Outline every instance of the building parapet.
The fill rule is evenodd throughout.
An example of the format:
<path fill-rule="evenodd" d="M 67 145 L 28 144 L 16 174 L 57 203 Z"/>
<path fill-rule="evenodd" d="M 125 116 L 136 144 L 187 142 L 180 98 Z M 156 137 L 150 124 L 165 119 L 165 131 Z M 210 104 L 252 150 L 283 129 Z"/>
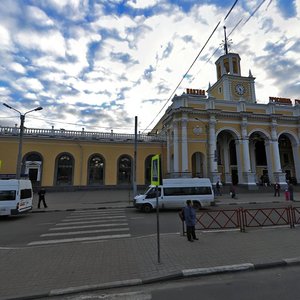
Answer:
<path fill-rule="evenodd" d="M 112 130 L 110 133 L 102 132 L 91 132 L 83 130 L 81 131 L 77 131 L 61 129 L 48 129 L 28 128 L 24 128 L 24 137 L 48 138 L 65 139 L 76 139 L 94 141 L 112 141 L 118 142 L 123 141 L 131 142 L 135 140 L 135 134 L 115 133 Z M 166 141 L 166 137 L 163 131 L 159 133 L 150 135 L 138 133 L 137 138 L 138 142 L 144 142 L 146 143 L 151 142 L 162 142 Z M 0 136 L 18 136 L 21 130 L 17 127 L 14 127 L 0 126 Z"/>

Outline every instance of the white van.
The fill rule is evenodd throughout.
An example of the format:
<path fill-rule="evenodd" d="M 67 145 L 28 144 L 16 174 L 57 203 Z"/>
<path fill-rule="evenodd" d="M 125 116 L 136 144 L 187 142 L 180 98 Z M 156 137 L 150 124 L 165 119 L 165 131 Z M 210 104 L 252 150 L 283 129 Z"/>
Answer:
<path fill-rule="evenodd" d="M 26 180 L 20 179 L 21 180 L 13 179 L 8 180 L 0 180 L 0 216 L 4 216 L 15 215 L 19 214 L 24 213 L 32 209 L 32 202 L 33 196 L 32 185 L 30 180 Z"/>
<path fill-rule="evenodd" d="M 163 179 L 163 185 L 158 186 L 158 202 L 160 208 L 180 208 L 186 206 L 186 200 L 192 200 L 194 205 L 195 209 L 199 209 L 202 207 L 212 205 L 214 204 L 214 194 L 212 186 L 210 179 L 206 178 L 180 178 L 175 179 Z M 134 206 L 138 209 L 140 209 L 145 212 L 149 212 L 156 207 L 156 186 L 149 186 L 145 193 L 141 195 L 137 195 L 134 199 Z"/>

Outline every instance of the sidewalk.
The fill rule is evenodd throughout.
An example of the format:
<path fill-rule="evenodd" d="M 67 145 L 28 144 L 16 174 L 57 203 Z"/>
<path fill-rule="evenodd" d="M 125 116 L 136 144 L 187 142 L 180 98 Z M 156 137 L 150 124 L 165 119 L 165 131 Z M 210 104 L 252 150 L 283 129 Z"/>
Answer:
<path fill-rule="evenodd" d="M 45 297 L 51 295 L 60 295 L 80 291 L 88 291 L 118 286 L 139 285 L 144 283 L 191 276 L 241 270 L 251 270 L 273 266 L 281 266 L 300 263 L 300 228 L 291 229 L 287 227 L 252 229 L 243 234 L 238 231 L 217 232 L 206 232 L 198 233 L 200 240 L 189 244 L 184 237 L 178 234 L 164 234 L 160 236 L 160 264 L 157 258 L 157 238 L 155 233 L 151 236 L 135 238 L 130 238 L 89 243 L 79 243 L 48 246 L 13 248 L 0 248 L 0 299 L 24 298 L 28 296 Z M 102 208 L 110 206 L 128 206 L 128 199 L 125 193 L 105 192 L 48 193 L 46 199 L 49 206 L 48 210 L 56 210 Z M 256 195 L 254 200 L 250 193 L 240 195 L 238 200 L 248 201 L 271 202 L 275 197 L 264 195 Z M 218 197 L 220 202 L 231 201 L 229 197 Z M 286 202 L 282 196 L 281 201 Z"/>
<path fill-rule="evenodd" d="M 70 210 L 83 209 L 107 208 L 120 207 L 133 207 L 133 194 L 131 190 L 105 190 L 101 191 L 87 191 L 65 192 L 46 193 L 46 200 L 48 207 L 47 209 L 42 208 L 37 210 L 38 197 L 35 193 L 33 203 L 33 212 L 48 211 Z M 252 193 L 248 192 L 237 194 L 236 199 L 232 199 L 228 193 L 215 197 L 216 205 L 230 205 L 262 203 L 287 203 L 292 204 L 293 202 L 285 200 L 285 197 L 283 191 L 280 196 L 275 198 L 273 192 L 269 193 Z M 300 201 L 300 192 L 294 192 L 294 199 Z"/>

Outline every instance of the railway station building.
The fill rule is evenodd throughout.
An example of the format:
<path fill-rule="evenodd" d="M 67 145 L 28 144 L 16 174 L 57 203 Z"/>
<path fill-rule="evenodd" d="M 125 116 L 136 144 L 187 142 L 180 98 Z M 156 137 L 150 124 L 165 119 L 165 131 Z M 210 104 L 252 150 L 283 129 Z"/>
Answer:
<path fill-rule="evenodd" d="M 245 77 L 241 71 L 241 60 L 239 54 L 226 52 L 215 63 L 217 81 L 206 89 L 187 89 L 183 94 L 174 96 L 171 104 L 149 134 L 137 134 L 137 155 L 136 166 L 133 166 L 135 134 L 127 134 L 94 132 L 39 128 L 25 128 L 23 139 L 22 164 L 22 174 L 29 177 L 36 186 L 42 186 L 55 189 L 124 187 L 132 184 L 133 172 L 136 168 L 136 182 L 138 186 L 148 185 L 150 181 L 150 173 L 151 157 L 157 154 L 161 156 L 163 178 L 198 177 L 209 177 L 215 185 L 218 180 L 225 184 L 236 184 L 246 186 L 250 189 L 256 189 L 259 184 L 269 184 L 277 182 L 283 185 L 289 180 L 295 183 L 300 181 L 300 100 L 287 98 L 269 97 L 268 103 L 259 103 L 256 98 L 255 89 L 255 79 L 250 70 Z M 15 174 L 20 131 L 19 127 L 0 126 L 0 157 L 1 163 L 0 178 L 11 178 Z"/>

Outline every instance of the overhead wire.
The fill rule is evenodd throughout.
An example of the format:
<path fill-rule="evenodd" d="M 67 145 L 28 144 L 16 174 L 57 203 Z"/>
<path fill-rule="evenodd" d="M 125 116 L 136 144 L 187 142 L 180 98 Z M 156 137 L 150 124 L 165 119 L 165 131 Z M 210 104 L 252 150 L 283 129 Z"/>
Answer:
<path fill-rule="evenodd" d="M 219 26 L 221 22 L 220 20 L 215 27 L 205 43 L 190 66 L 181 79 L 169 97 L 166 101 L 163 106 L 156 115 L 143 132 L 147 130 L 153 123 L 162 111 L 172 98 L 176 91 L 179 87 L 188 74 L 191 69 L 207 45 L 211 38 L 214 34 Z M 225 21 L 228 17 L 239 0 L 235 0 L 235 1 L 226 15 L 223 21 Z"/>

